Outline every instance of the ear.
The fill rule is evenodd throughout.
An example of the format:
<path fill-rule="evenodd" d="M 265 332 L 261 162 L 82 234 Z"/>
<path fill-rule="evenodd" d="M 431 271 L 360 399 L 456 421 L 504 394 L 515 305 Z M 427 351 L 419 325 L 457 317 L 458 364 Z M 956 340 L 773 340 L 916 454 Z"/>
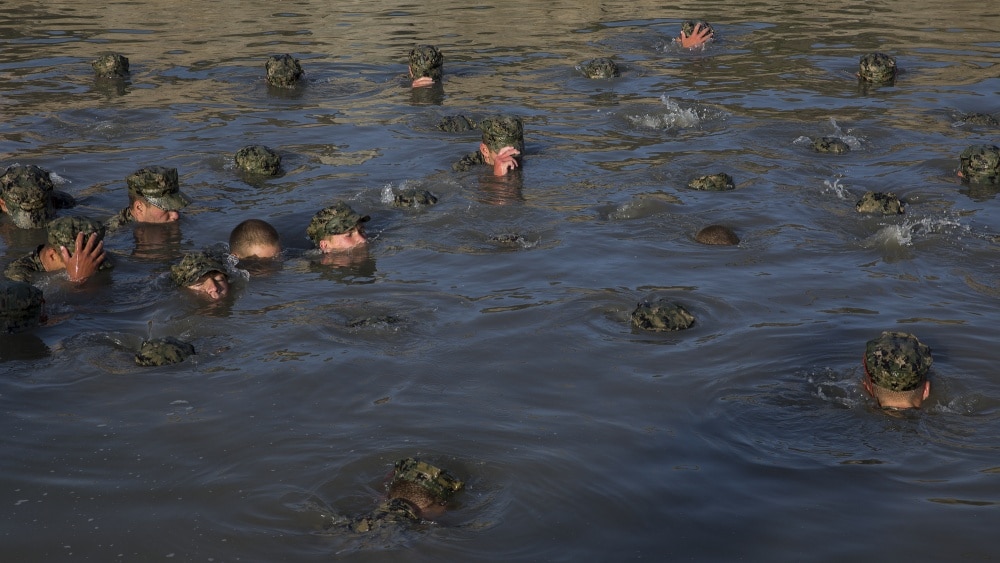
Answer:
<path fill-rule="evenodd" d="M 928 380 L 929 381 L 925 381 L 925 383 L 923 395 L 923 399 L 926 400 L 928 398 L 930 391 L 930 381 Z"/>
<path fill-rule="evenodd" d="M 479 148 L 480 153 L 487 159 L 490 160 L 492 157 L 492 152 L 489 148 L 485 143 L 481 142 Z"/>
<path fill-rule="evenodd" d="M 9 213 L 8 208 L 5 202 L 1 197 L 0 200 L 0 210 L 4 213 Z"/>
<path fill-rule="evenodd" d="M 54 266 L 53 270 L 48 270 L 51 271 L 64 269 L 65 265 L 59 248 L 49 245 L 45 245 L 42 250 L 40 258 L 44 265 L 49 265 Z"/>
<path fill-rule="evenodd" d="M 140 214 L 144 212 L 146 208 L 145 204 L 141 199 L 136 199 L 133 201 L 132 208 L 133 214 Z"/>

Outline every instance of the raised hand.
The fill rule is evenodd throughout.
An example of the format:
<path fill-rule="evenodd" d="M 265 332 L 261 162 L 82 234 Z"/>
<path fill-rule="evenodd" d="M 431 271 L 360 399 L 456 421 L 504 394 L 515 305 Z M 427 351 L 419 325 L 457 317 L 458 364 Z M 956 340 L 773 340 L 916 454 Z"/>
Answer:
<path fill-rule="evenodd" d="M 499 150 L 494 157 L 493 162 L 494 176 L 505 176 L 511 170 L 519 166 L 516 156 L 520 155 L 520 151 L 513 147 L 507 146 Z"/>
<path fill-rule="evenodd" d="M 686 35 L 682 30 L 678 41 L 683 48 L 693 48 L 698 47 L 706 43 L 708 40 L 713 38 L 713 33 L 709 28 L 703 27 L 701 23 L 697 23 L 692 31 L 691 35 Z"/>
<path fill-rule="evenodd" d="M 95 273 L 106 258 L 106 254 L 103 248 L 103 242 L 97 233 L 91 233 L 88 239 L 82 231 L 81 232 L 76 235 L 75 248 L 72 257 L 65 246 L 60 246 L 60 253 L 70 281 L 78 283 L 82 283 Z"/>

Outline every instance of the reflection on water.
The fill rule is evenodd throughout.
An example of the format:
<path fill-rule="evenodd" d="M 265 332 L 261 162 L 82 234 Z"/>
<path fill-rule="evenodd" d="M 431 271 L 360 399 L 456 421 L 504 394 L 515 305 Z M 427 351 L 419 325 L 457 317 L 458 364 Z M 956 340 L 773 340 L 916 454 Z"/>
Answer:
<path fill-rule="evenodd" d="M 523 2 L 474 7 L 449 0 L 425 6 L 387 3 L 134 2 L 110 7 L 60 1 L 6 3 L 1 14 L 0 165 L 35 164 L 54 172 L 79 205 L 59 213 L 106 217 L 121 209 L 125 176 L 150 163 L 178 168 L 190 204 L 179 224 L 134 226 L 106 238 L 116 268 L 105 278 L 81 288 L 55 278 L 44 285 L 50 321 L 29 333 L 0 339 L 0 411 L 6 414 L 1 500 L 10 507 L 3 552 L 11 560 L 125 559 L 304 560 L 500 560 L 769 559 L 996 558 L 992 537 L 1000 400 L 994 353 L 998 213 L 995 187 L 962 183 L 956 176 L 959 153 L 970 144 L 996 144 L 997 127 L 968 114 L 997 116 L 999 16 L 972 2 L 784 3 Z M 468 486 L 445 517 L 385 539 L 325 533 L 328 517 L 361 515 L 378 502 L 381 480 L 396 458 L 429 458 L 461 475 Z M 912 331 L 933 349 L 932 393 L 924 408 L 891 416 L 872 404 L 859 386 L 861 347 L 884 329 Z M 286 249 L 280 262 L 234 264 L 234 290 L 221 302 L 206 302 L 171 285 L 168 267 L 185 252 L 224 245 L 232 228 L 249 217 L 274 224 Z M 436 127 L 445 116 L 512 113 L 525 119 L 525 166 L 500 179 L 483 170 L 452 173 L 454 160 L 478 144 L 480 132 L 445 133 Z M 364 249 L 321 256 L 304 234 L 311 214 L 340 198 L 371 214 L 377 229 Z M 655 295 L 676 299 L 697 318 L 692 328 L 670 333 L 635 332 L 628 319 L 638 300 Z M 406 86 L 406 54 L 417 43 L 434 43 L 445 53 L 444 81 L 427 89 Z M 149 336 L 190 340 L 198 353 L 179 365 L 143 369 L 133 361 L 138 345 Z M 251 143 L 280 151 L 284 174 L 264 179 L 243 177 L 232 165 L 233 153 Z M 870 88 L 855 79 L 860 56 L 877 50 L 896 56 L 901 73 L 893 85 Z M 263 61 L 284 52 L 300 59 L 307 80 L 293 90 L 266 87 Z M 670 40 L 689 17 L 710 20 L 720 37 L 701 52 L 678 49 Z M 858 214 L 854 204 L 865 191 L 894 192 L 905 205 L 905 214 L 887 217 Z M 16 230 L 4 216 L 0 235 L 6 261 L 44 242 L 45 232 Z M 95 80 L 89 61 L 109 51 L 127 55 L 132 65 L 128 81 Z M 698 244 L 693 235 L 710 223 L 733 227 L 741 244 L 724 248 Z M 623 70 L 620 78 L 590 81 L 576 67 L 595 57 L 612 57 Z M 735 190 L 688 190 L 690 179 L 722 172 L 733 176 Z M 435 204 L 396 208 L 394 196 L 406 189 L 432 192 Z M 836 137 L 852 150 L 831 156 L 811 149 L 819 137 Z"/>

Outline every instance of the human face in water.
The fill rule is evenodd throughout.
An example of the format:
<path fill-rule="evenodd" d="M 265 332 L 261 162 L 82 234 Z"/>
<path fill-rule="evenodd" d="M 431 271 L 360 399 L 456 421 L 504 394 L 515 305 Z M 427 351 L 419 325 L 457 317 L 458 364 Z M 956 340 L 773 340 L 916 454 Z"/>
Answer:
<path fill-rule="evenodd" d="M 325 253 L 346 251 L 362 245 L 366 244 L 367 238 L 364 232 L 364 227 L 360 224 L 346 233 L 335 235 L 330 235 L 320 240 L 319 245 L 320 250 Z"/>
<path fill-rule="evenodd" d="M 191 290 L 201 295 L 204 295 L 213 300 L 218 300 L 227 295 L 229 288 L 229 283 L 226 275 L 221 272 L 213 271 L 200 278 L 197 282 L 186 287 Z"/>
<path fill-rule="evenodd" d="M 165 223 L 174 222 L 179 219 L 179 213 L 176 211 L 168 211 L 141 200 L 136 200 L 133 205 L 132 213 L 136 221 L 144 223 Z"/>

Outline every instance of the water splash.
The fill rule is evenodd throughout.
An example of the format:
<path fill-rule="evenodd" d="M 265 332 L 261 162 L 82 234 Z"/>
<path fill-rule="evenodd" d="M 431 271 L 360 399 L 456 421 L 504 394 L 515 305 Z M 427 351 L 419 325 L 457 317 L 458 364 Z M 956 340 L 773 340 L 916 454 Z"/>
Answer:
<path fill-rule="evenodd" d="M 665 113 L 634 115 L 627 115 L 626 119 L 634 126 L 643 128 L 660 130 L 681 129 L 696 127 L 705 119 L 710 117 L 710 113 L 707 109 L 700 112 L 695 108 L 691 107 L 685 108 L 665 95 L 661 95 L 660 100 L 666 109 Z"/>
<path fill-rule="evenodd" d="M 969 228 L 956 219 L 946 217 L 942 218 L 925 217 L 917 219 L 906 219 L 901 224 L 884 226 L 869 238 L 869 246 L 911 246 L 915 238 L 919 239 L 938 234 L 945 234 L 960 230 L 968 233 Z"/>
<path fill-rule="evenodd" d="M 829 180 L 824 180 L 824 184 L 827 188 L 822 192 L 827 193 L 833 191 L 839 199 L 843 200 L 854 199 L 854 197 L 845 185 L 842 184 L 839 178 L 834 178 L 832 182 Z"/>

